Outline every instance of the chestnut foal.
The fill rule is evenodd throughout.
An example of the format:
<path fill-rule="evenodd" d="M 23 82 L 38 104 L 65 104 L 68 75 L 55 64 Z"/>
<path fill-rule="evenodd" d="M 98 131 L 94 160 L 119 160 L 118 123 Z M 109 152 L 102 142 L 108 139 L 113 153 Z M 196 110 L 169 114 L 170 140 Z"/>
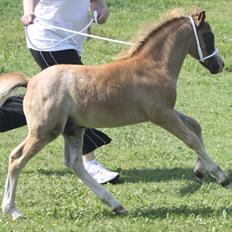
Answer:
<path fill-rule="evenodd" d="M 24 217 L 23 213 L 16 209 L 16 187 L 20 172 L 27 162 L 45 146 L 62 133 L 65 144 L 65 165 L 73 171 L 100 199 L 106 203 L 118 214 L 123 214 L 127 212 L 125 208 L 102 186 L 95 181 L 84 168 L 82 161 L 82 140 L 84 128 L 97 128 L 116 127 L 149 121 L 163 128 L 181 140 L 198 154 L 195 170 L 196 177 L 201 180 L 205 172 L 209 172 L 220 184 L 228 188 L 232 186 L 227 176 L 208 154 L 202 141 L 200 125 L 192 118 L 176 111 L 174 108 L 176 99 L 176 86 L 181 67 L 188 53 L 196 59 L 213 74 L 221 72 L 224 65 L 214 45 L 214 36 L 209 25 L 205 20 L 205 11 L 200 11 L 190 16 L 183 16 L 174 17 L 154 28 L 141 40 L 134 44 L 126 57 L 109 64 L 87 66 L 71 65 L 58 65 L 50 67 L 30 79 L 19 73 L 9 73 L 0 77 L 0 95 L 3 102 L 19 86 L 28 87 L 24 100 L 24 109 L 28 126 L 28 134 L 25 140 L 16 148 L 12 152 L 9 159 L 9 167 L 5 187 L 5 192 L 2 206 L 3 212 L 11 215 L 13 219 Z"/>

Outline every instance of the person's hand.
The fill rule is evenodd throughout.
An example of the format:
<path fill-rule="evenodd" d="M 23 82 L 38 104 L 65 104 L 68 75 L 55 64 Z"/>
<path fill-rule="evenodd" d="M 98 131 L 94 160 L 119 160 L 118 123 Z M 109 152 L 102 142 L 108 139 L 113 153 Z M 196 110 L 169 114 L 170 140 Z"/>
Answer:
<path fill-rule="evenodd" d="M 100 25 L 101 24 L 105 23 L 107 19 L 109 16 L 109 8 L 105 6 L 104 8 L 96 9 L 97 13 L 97 21 Z"/>
<path fill-rule="evenodd" d="M 97 20 L 99 24 L 101 24 L 105 23 L 109 15 L 109 8 L 105 5 L 103 0 L 92 0 L 90 3 L 90 10 L 92 11 L 96 11 L 97 13 Z"/>
<path fill-rule="evenodd" d="M 30 24 L 33 24 L 35 17 L 35 15 L 33 14 L 26 14 L 28 15 L 23 15 L 21 19 L 21 22 L 26 26 Z"/>

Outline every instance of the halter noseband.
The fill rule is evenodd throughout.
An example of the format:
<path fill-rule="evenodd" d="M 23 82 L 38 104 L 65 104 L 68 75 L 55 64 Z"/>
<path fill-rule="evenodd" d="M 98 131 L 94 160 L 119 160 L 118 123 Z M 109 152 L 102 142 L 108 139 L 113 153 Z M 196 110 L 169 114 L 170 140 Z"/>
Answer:
<path fill-rule="evenodd" d="M 196 28 L 194 21 L 191 16 L 188 16 L 188 18 L 189 18 L 192 25 L 195 38 L 197 46 L 198 52 L 200 58 L 199 61 L 204 62 L 205 60 L 210 58 L 216 55 L 219 51 L 217 48 L 214 50 L 214 52 L 209 55 L 204 57 L 203 54 L 200 44 Z"/>

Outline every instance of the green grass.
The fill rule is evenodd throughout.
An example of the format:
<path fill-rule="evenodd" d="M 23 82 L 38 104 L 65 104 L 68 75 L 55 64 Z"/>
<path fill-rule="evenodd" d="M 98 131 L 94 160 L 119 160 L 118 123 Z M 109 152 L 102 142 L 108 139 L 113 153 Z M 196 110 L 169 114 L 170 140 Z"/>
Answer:
<path fill-rule="evenodd" d="M 27 215 L 29 219 L 13 222 L 7 217 L 0 213 L 0 231 L 130 231 L 232 231 L 232 206 L 231 202 L 232 192 L 217 185 L 213 179 L 207 177 L 201 186 L 192 180 L 192 171 L 194 164 L 194 153 L 171 135 L 149 123 L 128 127 L 103 130 L 113 138 L 112 144 L 98 150 L 98 159 L 109 168 L 120 172 L 121 180 L 117 185 L 105 185 L 123 204 L 129 211 L 128 216 L 116 216 L 112 214 L 109 208 L 104 205 L 63 166 L 63 141 L 60 137 L 44 149 L 26 166 L 20 177 L 17 195 L 17 205 Z M 177 109 L 198 119 L 202 127 L 207 148 L 214 158 L 228 173 L 232 173 L 231 129 L 232 109 L 232 34 L 231 13 L 232 5 L 231 1 L 222 0 L 218 1 L 168 0 L 158 1 L 148 0 L 144 1 L 140 0 L 127 1 L 119 0 L 107 0 L 111 10 L 111 16 L 106 25 L 93 28 L 93 33 L 128 41 L 144 23 L 159 19 L 160 15 L 170 8 L 198 5 L 206 10 L 207 17 L 215 32 L 217 45 L 225 62 L 225 68 L 223 73 L 213 76 L 193 59 L 187 58 L 182 70 L 178 84 L 178 90 Z M 23 28 L 19 22 L 22 12 L 22 1 L 1 0 L 0 5 L 0 72 L 21 71 L 28 75 L 32 75 L 38 72 L 38 68 L 25 47 Z M 125 47 L 105 42 L 90 40 L 86 44 L 83 60 L 86 64 L 92 64 L 110 62 Z M 23 140 L 28 130 L 24 127 L 0 135 L 0 151 L 1 157 L 0 174 L 0 190 L 3 191 L 7 170 L 8 154 Z"/>

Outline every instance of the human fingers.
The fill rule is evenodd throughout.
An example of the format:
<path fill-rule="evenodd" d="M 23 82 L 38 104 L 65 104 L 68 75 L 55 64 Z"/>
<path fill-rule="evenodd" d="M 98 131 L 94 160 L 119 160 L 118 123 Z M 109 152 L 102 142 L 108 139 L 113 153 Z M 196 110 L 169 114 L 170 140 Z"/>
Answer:
<path fill-rule="evenodd" d="M 26 15 L 22 16 L 21 21 L 25 26 L 26 26 L 33 23 L 34 21 L 35 15 L 33 14 L 28 14 L 30 15 Z"/>
<path fill-rule="evenodd" d="M 97 19 L 99 24 L 101 24 L 105 23 L 107 19 L 109 16 L 109 9 L 108 8 L 104 8 L 102 9 L 98 12 L 98 14 Z"/>

